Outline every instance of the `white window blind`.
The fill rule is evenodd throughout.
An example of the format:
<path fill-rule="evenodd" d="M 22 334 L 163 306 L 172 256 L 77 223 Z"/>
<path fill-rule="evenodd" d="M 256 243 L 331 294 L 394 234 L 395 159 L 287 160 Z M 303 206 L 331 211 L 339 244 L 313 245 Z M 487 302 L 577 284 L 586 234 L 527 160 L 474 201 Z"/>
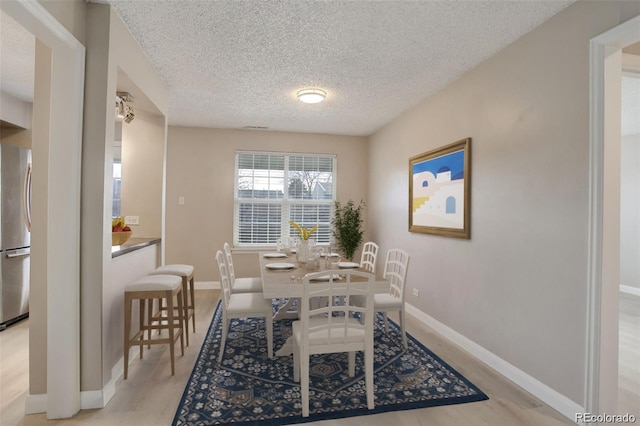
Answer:
<path fill-rule="evenodd" d="M 306 228 L 320 226 L 312 238 L 321 243 L 329 243 L 331 235 L 331 214 L 335 199 L 335 183 L 336 157 L 331 155 L 323 155 L 280 153 L 236 152 L 236 167 L 234 215 L 234 246 L 239 247 L 274 245 L 277 239 L 297 235 L 297 231 L 288 223 L 292 220 Z"/>

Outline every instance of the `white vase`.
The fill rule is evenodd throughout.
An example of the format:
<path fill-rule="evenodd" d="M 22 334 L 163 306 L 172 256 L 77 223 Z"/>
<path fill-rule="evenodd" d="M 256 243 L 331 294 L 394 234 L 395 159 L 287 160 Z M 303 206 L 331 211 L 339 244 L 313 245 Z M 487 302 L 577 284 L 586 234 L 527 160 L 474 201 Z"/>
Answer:
<path fill-rule="evenodd" d="M 310 249 L 309 240 L 300 240 L 300 241 L 297 247 L 296 254 L 297 261 L 302 263 L 306 263 L 310 258 Z"/>

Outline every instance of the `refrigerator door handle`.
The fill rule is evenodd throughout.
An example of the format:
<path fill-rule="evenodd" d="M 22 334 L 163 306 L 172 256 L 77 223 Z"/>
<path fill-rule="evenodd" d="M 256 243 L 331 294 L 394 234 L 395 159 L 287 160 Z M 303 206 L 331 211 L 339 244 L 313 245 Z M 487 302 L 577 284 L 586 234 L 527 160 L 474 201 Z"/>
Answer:
<path fill-rule="evenodd" d="M 28 163 L 24 181 L 23 202 L 23 208 L 24 218 L 28 231 L 31 232 L 31 197 L 32 181 L 31 183 L 32 175 L 32 164 Z"/>
<path fill-rule="evenodd" d="M 9 258 L 13 258 L 26 256 L 30 255 L 30 249 L 25 249 L 21 250 L 12 252 L 6 252 L 6 257 Z"/>

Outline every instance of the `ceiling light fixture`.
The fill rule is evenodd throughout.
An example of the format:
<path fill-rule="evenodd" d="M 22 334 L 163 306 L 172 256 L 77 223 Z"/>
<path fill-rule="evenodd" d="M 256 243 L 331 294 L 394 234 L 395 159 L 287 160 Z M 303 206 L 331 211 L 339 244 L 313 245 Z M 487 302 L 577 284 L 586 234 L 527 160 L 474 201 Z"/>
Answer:
<path fill-rule="evenodd" d="M 130 123 L 134 118 L 134 113 L 133 108 L 128 104 L 133 102 L 133 96 L 128 92 L 116 92 L 116 115 L 117 119 L 122 120 L 126 123 Z"/>
<path fill-rule="evenodd" d="M 321 102 L 325 99 L 327 94 L 324 90 L 318 89 L 304 89 L 297 92 L 297 99 L 302 102 L 306 103 L 313 104 Z"/>

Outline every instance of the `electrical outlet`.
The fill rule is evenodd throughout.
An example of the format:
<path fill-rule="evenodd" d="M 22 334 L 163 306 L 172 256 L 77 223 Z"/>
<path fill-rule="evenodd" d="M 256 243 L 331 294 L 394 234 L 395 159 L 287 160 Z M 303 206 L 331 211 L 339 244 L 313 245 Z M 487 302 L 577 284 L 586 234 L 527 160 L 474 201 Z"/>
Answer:
<path fill-rule="evenodd" d="M 139 225 L 139 216 L 125 216 L 125 223 L 128 225 Z"/>
<path fill-rule="evenodd" d="M 185 200 L 184 196 L 179 196 L 179 205 L 183 205 L 185 204 Z"/>
<path fill-rule="evenodd" d="M 417 288 L 413 288 L 413 296 L 418 297 L 419 297 L 419 289 Z"/>

